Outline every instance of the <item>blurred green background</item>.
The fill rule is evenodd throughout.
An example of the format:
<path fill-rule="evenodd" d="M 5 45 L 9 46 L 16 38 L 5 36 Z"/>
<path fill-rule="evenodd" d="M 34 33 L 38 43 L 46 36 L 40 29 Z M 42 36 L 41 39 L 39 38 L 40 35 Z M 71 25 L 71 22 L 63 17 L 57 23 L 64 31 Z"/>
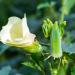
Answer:
<path fill-rule="evenodd" d="M 50 18 L 53 22 L 57 20 L 60 20 L 61 12 L 62 4 L 62 0 L 0 0 L 0 28 L 1 30 L 2 26 L 6 25 L 8 21 L 8 18 L 12 16 L 16 16 L 22 18 L 23 18 L 24 14 L 25 13 L 26 13 L 28 25 L 31 31 L 32 32 L 36 34 L 38 40 L 42 42 L 42 41 L 47 42 L 47 41 L 44 37 L 42 32 L 42 28 L 41 28 L 43 20 L 47 18 Z M 42 75 L 40 71 L 36 69 L 29 68 L 28 66 L 25 66 L 21 63 L 24 61 L 28 61 L 29 59 L 28 55 L 21 50 L 17 48 L 13 47 L 10 47 L 5 45 L 1 43 L 0 44 L 0 75 Z M 64 20 L 68 21 L 67 22 L 67 26 L 65 28 L 65 33 L 64 38 L 65 36 L 67 37 L 63 39 L 67 42 L 72 44 L 75 43 L 75 4 L 75 0 L 66 0 L 65 3 L 65 10 L 63 10 L 65 13 Z M 70 57 L 74 60 L 72 61 L 75 62 L 75 55 L 72 53 L 75 53 L 74 48 L 75 50 L 75 44 L 74 44 L 72 48 L 69 49 L 66 47 L 67 51 L 68 50 L 67 53 L 71 53 L 71 56 Z M 75 66 L 75 65 L 74 63 L 73 63 L 72 67 L 72 71 L 70 67 L 70 73 L 68 74 L 66 75 L 75 75 L 75 67 L 74 68 L 73 65 Z M 72 52 L 69 50 L 72 49 Z"/>

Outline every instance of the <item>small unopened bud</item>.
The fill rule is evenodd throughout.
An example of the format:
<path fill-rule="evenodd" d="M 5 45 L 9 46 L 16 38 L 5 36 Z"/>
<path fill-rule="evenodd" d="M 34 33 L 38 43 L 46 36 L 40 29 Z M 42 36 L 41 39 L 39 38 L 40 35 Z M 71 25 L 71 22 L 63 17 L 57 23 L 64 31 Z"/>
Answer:
<path fill-rule="evenodd" d="M 44 35 L 47 39 L 50 35 L 53 24 L 50 19 L 46 19 L 48 20 L 44 20 L 42 28 L 43 30 Z"/>

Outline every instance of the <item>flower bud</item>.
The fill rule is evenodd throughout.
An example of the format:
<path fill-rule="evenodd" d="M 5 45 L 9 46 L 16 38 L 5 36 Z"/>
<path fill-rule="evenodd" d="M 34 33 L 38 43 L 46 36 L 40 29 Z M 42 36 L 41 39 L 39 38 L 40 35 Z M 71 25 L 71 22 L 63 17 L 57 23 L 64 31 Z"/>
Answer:
<path fill-rule="evenodd" d="M 50 34 L 53 24 L 51 21 L 52 20 L 46 19 L 48 20 L 44 20 L 42 28 L 43 30 L 44 35 L 47 39 L 50 35 Z"/>

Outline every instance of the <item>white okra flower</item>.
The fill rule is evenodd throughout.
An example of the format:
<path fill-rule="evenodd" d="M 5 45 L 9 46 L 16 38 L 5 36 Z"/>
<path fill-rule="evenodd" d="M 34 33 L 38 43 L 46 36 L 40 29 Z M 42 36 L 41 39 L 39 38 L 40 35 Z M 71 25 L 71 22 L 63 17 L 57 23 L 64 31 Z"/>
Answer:
<path fill-rule="evenodd" d="M 8 20 L 8 21 L 7 25 L 3 26 L 3 27 L 0 33 L 0 37 L 2 42 L 6 44 L 6 43 L 15 44 L 13 45 L 17 44 L 17 46 L 24 44 L 24 45 L 28 45 L 33 43 L 35 38 L 35 35 L 30 32 L 28 27 L 27 24 L 26 16 L 25 15 L 23 19 L 21 19 L 17 17 L 10 17 Z"/>
<path fill-rule="evenodd" d="M 31 46 L 34 42 L 35 36 L 36 38 L 35 34 L 32 34 L 29 30 L 28 26 L 27 25 L 26 14 L 23 19 L 21 19 L 17 17 L 10 17 L 8 20 L 8 21 L 7 25 L 3 26 L 1 31 L 0 34 L 0 41 L 5 44 L 9 45 L 23 48 L 24 47 L 25 49 L 25 46 L 27 50 L 27 47 L 31 47 Z M 32 51 L 31 50 L 31 52 L 32 52 Z M 33 52 L 34 52 L 34 51 L 33 50 Z M 36 52 L 36 51 L 35 50 L 35 52 Z"/>

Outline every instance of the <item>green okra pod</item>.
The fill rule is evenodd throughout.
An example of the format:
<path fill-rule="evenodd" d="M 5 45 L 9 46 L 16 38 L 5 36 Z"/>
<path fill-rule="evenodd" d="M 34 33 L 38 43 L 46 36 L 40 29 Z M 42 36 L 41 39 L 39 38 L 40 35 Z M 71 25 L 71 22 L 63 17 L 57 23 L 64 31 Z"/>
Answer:
<path fill-rule="evenodd" d="M 62 56 L 62 52 L 61 43 L 61 38 L 60 31 L 58 26 L 58 22 L 55 22 L 52 28 L 51 37 L 51 54 L 54 58 L 58 58 Z"/>

